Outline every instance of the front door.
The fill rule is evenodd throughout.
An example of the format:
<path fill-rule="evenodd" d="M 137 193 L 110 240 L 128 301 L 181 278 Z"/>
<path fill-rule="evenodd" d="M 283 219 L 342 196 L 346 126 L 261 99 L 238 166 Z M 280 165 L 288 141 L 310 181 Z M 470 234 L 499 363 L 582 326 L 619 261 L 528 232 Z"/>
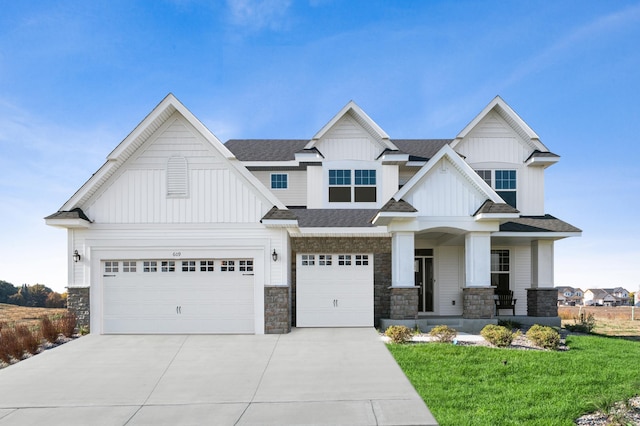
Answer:
<path fill-rule="evenodd" d="M 434 312 L 434 274 L 432 250 L 420 250 L 420 252 L 426 252 L 427 255 L 422 255 L 422 253 L 416 253 L 414 270 L 415 272 L 415 285 L 419 287 L 419 304 L 418 308 L 419 312 Z"/>

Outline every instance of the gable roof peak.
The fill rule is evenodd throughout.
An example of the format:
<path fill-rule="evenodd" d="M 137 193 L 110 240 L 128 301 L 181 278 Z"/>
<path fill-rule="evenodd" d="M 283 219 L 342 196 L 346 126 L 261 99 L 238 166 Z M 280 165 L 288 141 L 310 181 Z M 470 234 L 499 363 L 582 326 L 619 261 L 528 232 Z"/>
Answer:
<path fill-rule="evenodd" d="M 354 118 L 357 123 L 361 126 L 379 143 L 386 149 L 395 150 L 399 149 L 391 142 L 387 133 L 376 123 L 351 99 L 337 114 L 316 133 L 305 147 L 305 149 L 312 149 L 320 139 L 341 119 L 345 116 L 349 115 Z"/>

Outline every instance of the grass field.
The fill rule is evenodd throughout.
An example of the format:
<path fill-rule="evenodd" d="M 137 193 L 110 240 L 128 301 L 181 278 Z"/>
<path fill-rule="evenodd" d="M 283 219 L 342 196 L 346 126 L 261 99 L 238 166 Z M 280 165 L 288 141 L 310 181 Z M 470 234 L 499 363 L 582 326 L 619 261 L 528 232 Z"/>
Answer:
<path fill-rule="evenodd" d="M 622 307 L 559 307 L 559 315 L 561 316 L 563 325 L 575 323 L 574 318 L 578 318 L 581 313 L 588 315 L 593 315 L 595 319 L 595 324 L 594 333 L 602 335 L 624 337 L 633 340 L 640 341 L 640 308 Z M 635 317 L 635 321 L 630 319 Z"/>
<path fill-rule="evenodd" d="M 573 425 L 575 419 L 583 414 L 607 407 L 617 401 L 625 401 L 636 394 L 640 388 L 640 372 L 637 368 L 637 362 L 640 357 L 640 343 L 624 339 L 586 335 L 582 336 L 570 335 L 567 340 L 570 351 L 530 351 L 472 346 L 457 346 L 446 344 L 425 344 L 389 345 L 389 350 L 441 425 Z"/>
<path fill-rule="evenodd" d="M 21 325 L 25 325 L 32 327 L 39 325 L 40 319 L 44 316 L 60 316 L 65 314 L 67 310 L 63 308 L 42 308 L 24 307 L 7 304 L 0 304 L 0 322 L 4 322 L 10 324 Z"/>

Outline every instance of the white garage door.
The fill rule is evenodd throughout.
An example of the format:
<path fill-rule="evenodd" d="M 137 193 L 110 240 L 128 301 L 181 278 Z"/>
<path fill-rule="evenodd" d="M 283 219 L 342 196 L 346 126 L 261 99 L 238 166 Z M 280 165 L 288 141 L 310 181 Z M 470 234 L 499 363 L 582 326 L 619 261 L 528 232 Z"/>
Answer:
<path fill-rule="evenodd" d="M 373 326 L 374 317 L 373 310 L 374 301 L 373 282 L 373 254 L 298 254 L 296 260 L 296 326 L 301 327 L 348 327 Z"/>
<path fill-rule="evenodd" d="M 254 275 L 252 259 L 218 259 L 162 260 L 111 260 L 102 262 L 103 282 L 103 333 L 254 333 Z"/>

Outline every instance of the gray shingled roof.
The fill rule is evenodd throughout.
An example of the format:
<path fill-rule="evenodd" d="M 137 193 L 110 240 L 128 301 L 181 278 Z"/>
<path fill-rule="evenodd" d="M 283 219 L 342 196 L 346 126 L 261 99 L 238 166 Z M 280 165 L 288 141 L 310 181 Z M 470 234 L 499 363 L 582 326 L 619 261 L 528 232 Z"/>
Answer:
<path fill-rule="evenodd" d="M 59 211 L 44 218 L 47 219 L 82 219 L 91 222 L 91 221 L 86 215 L 80 208 L 76 208 L 69 211 Z"/>
<path fill-rule="evenodd" d="M 374 227 L 371 220 L 379 210 L 373 209 L 294 209 L 291 210 L 298 219 L 298 223 L 300 228 L 315 227 Z"/>
<path fill-rule="evenodd" d="M 302 152 L 309 141 L 308 139 L 297 139 L 293 140 L 281 139 L 233 139 L 226 142 L 225 145 L 240 161 L 282 161 L 295 160 L 295 152 Z M 392 141 L 399 149 L 403 153 L 409 154 L 411 160 L 428 160 L 440 150 L 445 145 L 452 141 L 449 139 L 400 139 Z"/>
<path fill-rule="evenodd" d="M 229 140 L 224 145 L 241 161 L 286 161 L 295 159 L 295 153 L 303 150 L 309 140 L 279 140 L 275 139 L 271 140 L 255 139 L 250 140 Z"/>
<path fill-rule="evenodd" d="M 399 150 L 410 155 L 410 157 L 420 157 L 418 158 L 410 158 L 410 160 L 414 160 L 423 159 L 427 160 L 433 157 L 444 145 L 448 144 L 453 140 L 449 139 L 394 139 L 390 141 L 397 146 Z"/>
<path fill-rule="evenodd" d="M 265 220 L 296 220 L 297 218 L 292 211 L 287 209 L 283 210 L 279 209 L 274 206 L 271 210 L 264 215 L 262 219 Z"/>
<path fill-rule="evenodd" d="M 392 198 L 378 211 L 383 212 L 395 212 L 412 213 L 418 211 L 411 204 L 403 200 L 397 201 L 393 198 Z"/>
<path fill-rule="evenodd" d="M 519 213 L 519 211 L 513 207 L 508 204 L 504 203 L 495 203 L 490 200 L 486 200 L 478 210 L 474 214 L 474 216 L 482 213 L 487 214 L 515 213 Z"/>
<path fill-rule="evenodd" d="M 543 216 L 523 216 L 500 225 L 500 231 L 505 232 L 582 232 L 580 229 L 552 216 L 547 214 Z"/>
<path fill-rule="evenodd" d="M 544 152 L 537 150 L 535 150 L 525 161 L 525 162 L 532 158 L 559 158 L 560 156 L 556 154 L 549 152 Z"/>

